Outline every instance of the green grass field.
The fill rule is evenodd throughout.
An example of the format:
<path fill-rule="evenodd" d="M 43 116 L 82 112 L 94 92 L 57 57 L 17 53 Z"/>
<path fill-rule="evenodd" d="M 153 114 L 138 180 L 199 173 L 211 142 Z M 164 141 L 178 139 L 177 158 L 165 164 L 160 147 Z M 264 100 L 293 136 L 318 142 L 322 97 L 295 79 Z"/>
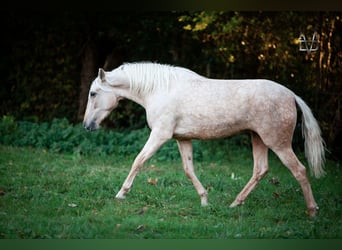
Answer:
<path fill-rule="evenodd" d="M 118 157 L 98 154 L 85 156 L 75 153 L 53 153 L 44 149 L 4 146 L 0 146 L 0 238 L 91 238 L 132 239 L 149 238 L 153 239 L 186 238 L 202 239 L 299 238 L 342 238 L 341 196 L 342 192 L 341 185 L 342 169 L 340 163 L 328 161 L 326 166 L 327 176 L 321 179 L 310 178 L 315 197 L 320 208 L 319 215 L 315 218 L 308 217 L 305 213 L 306 208 L 300 187 L 288 171 L 271 152 L 269 157 L 270 171 L 257 188 L 248 198 L 244 205 L 236 208 L 228 208 L 230 204 L 252 175 L 252 157 L 250 149 L 232 148 L 228 156 L 223 160 L 216 155 L 214 160 L 204 158 L 201 162 L 195 161 L 196 173 L 203 184 L 209 191 L 209 207 L 201 207 L 199 198 L 192 184 L 183 173 L 180 159 L 164 160 L 160 157 L 153 157 L 145 166 L 136 178 L 132 189 L 125 200 L 119 201 L 114 198 L 127 175 L 134 157 L 130 155 Z"/>

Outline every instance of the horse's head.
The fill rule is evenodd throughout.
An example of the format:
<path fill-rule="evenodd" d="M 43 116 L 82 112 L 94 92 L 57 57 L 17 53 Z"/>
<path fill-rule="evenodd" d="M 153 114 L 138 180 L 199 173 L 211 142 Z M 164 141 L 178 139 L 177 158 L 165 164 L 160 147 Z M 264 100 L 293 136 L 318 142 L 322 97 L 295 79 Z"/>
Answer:
<path fill-rule="evenodd" d="M 120 85 L 119 81 L 122 80 L 118 77 L 111 77 L 109 81 L 107 79 L 106 72 L 100 68 L 98 75 L 91 85 L 88 97 L 88 101 L 83 122 L 83 126 L 89 131 L 93 131 L 99 128 L 99 124 L 101 123 L 103 119 L 107 117 L 114 108 L 116 108 L 121 97 L 118 94 L 115 88 L 116 85 Z"/>

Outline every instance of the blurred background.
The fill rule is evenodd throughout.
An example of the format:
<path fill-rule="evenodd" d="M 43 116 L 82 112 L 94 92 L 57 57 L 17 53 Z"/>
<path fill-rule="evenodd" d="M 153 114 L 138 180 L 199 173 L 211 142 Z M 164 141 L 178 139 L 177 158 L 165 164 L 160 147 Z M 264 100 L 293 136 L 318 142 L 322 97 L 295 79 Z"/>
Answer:
<path fill-rule="evenodd" d="M 82 121 L 90 84 L 97 74 L 99 66 L 109 71 L 126 62 L 149 61 L 186 67 L 202 75 L 212 78 L 230 79 L 267 78 L 283 84 L 305 100 L 312 109 L 315 116 L 319 122 L 331 157 L 342 159 L 341 111 L 342 81 L 342 53 L 341 49 L 342 21 L 342 12 L 254 11 L 250 12 L 216 11 L 167 11 L 141 12 L 137 11 L 109 12 L 44 12 L 7 11 L 1 13 L 0 20 L 2 30 L 0 56 L 0 118 L 38 123 L 51 121 L 56 118 L 66 119 L 73 124 L 78 124 Z M 146 126 L 144 109 L 132 102 L 125 99 L 102 125 L 109 129 L 120 131 L 139 129 Z M 318 51 L 299 51 L 301 33 L 310 41 L 316 31 L 318 42 Z M 297 128 L 294 143 L 301 140 L 301 130 Z"/>

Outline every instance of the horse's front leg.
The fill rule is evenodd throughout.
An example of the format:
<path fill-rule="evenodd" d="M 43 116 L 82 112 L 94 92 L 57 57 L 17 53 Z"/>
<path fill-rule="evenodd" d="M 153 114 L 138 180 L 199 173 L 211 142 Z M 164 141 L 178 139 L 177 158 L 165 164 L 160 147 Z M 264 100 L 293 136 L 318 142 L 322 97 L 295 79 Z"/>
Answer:
<path fill-rule="evenodd" d="M 147 160 L 151 158 L 156 151 L 167 141 L 172 137 L 168 135 L 166 136 L 164 130 L 161 134 L 160 131 L 153 131 L 153 129 L 148 140 L 143 148 L 134 161 L 130 171 L 119 192 L 117 193 L 116 198 L 120 199 L 124 199 L 126 194 L 130 190 L 134 180 L 139 170 L 144 164 Z"/>
<path fill-rule="evenodd" d="M 207 190 L 206 190 L 198 179 L 196 175 L 195 175 L 193 163 L 193 153 L 192 144 L 191 140 L 177 140 L 178 145 L 183 164 L 184 171 L 187 176 L 192 182 L 197 192 L 200 197 L 202 206 L 206 206 L 208 204 L 207 200 L 208 194 Z"/>

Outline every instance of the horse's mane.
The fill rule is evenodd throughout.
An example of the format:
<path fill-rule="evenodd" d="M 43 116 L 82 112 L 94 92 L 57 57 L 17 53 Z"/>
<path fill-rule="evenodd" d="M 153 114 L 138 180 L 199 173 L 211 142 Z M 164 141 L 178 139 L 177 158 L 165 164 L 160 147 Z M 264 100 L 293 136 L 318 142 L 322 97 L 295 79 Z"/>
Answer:
<path fill-rule="evenodd" d="M 197 75 L 196 73 L 191 71 L 184 68 L 163 64 L 148 62 L 140 62 L 138 63 L 124 63 L 121 68 L 126 74 L 129 80 L 130 84 L 130 90 L 135 93 L 142 94 L 151 93 L 157 90 L 163 89 L 167 91 L 169 88 L 171 81 L 177 79 L 177 73 L 181 69 L 192 73 Z"/>

